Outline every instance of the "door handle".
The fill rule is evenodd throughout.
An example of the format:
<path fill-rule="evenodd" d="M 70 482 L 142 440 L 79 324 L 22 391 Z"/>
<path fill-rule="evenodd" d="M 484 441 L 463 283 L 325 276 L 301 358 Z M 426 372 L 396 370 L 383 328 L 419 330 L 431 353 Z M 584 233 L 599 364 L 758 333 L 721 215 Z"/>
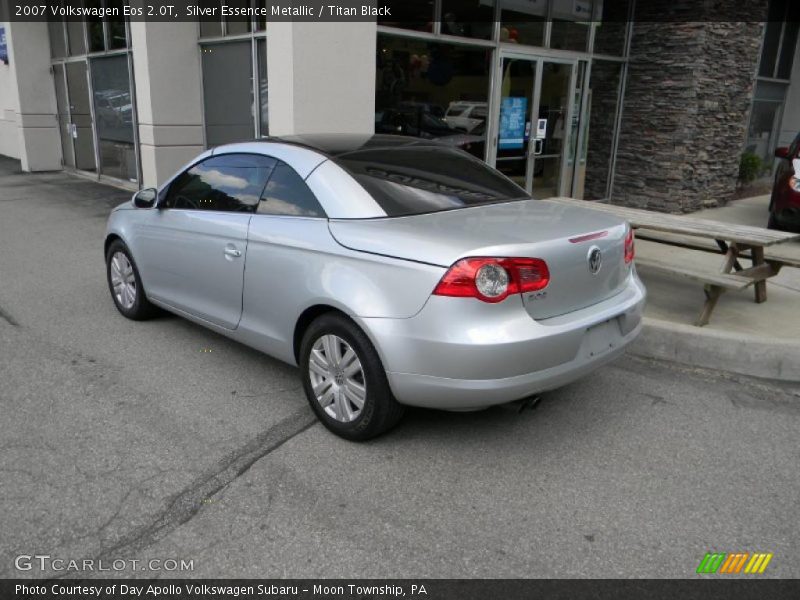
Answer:
<path fill-rule="evenodd" d="M 227 256 L 234 257 L 232 258 L 237 258 L 242 256 L 242 252 L 236 248 L 226 247 L 224 250 L 224 254 Z"/>

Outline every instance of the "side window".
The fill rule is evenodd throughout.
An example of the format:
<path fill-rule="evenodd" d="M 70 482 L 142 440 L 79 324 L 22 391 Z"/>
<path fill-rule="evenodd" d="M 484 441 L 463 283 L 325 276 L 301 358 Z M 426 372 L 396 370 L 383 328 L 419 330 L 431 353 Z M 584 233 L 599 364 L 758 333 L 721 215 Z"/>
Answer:
<path fill-rule="evenodd" d="M 211 157 L 193 166 L 176 178 L 170 186 L 165 201 L 165 208 L 235 212 L 255 212 L 265 186 L 276 161 L 265 156 L 249 154 L 229 154 Z"/>
<path fill-rule="evenodd" d="M 326 217 L 325 213 L 314 194 L 300 176 L 288 164 L 278 161 L 264 190 L 256 212 L 260 214 L 303 216 L 310 217 Z"/>

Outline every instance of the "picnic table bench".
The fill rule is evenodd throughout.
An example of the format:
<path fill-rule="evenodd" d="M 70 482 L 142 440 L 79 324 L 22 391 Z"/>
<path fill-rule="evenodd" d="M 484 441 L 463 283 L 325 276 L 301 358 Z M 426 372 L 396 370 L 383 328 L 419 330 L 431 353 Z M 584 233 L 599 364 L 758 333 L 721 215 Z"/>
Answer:
<path fill-rule="evenodd" d="M 645 210 L 560 197 L 547 200 L 610 213 L 628 221 L 637 232 L 637 238 L 669 245 L 724 255 L 720 270 L 712 270 L 699 265 L 689 264 L 678 265 L 648 258 L 636 258 L 636 264 L 647 269 L 680 276 L 703 284 L 706 301 L 695 325 L 702 326 L 707 324 L 720 296 L 727 290 L 740 290 L 752 285 L 755 289 L 755 302 L 760 303 L 767 301 L 766 280 L 777 275 L 783 266 L 800 267 L 800 258 L 774 247 L 785 242 L 800 239 L 800 234 L 796 234 L 762 228 L 696 218 L 691 216 L 666 214 Z M 741 265 L 740 259 L 750 260 L 751 266 L 746 268 Z"/>

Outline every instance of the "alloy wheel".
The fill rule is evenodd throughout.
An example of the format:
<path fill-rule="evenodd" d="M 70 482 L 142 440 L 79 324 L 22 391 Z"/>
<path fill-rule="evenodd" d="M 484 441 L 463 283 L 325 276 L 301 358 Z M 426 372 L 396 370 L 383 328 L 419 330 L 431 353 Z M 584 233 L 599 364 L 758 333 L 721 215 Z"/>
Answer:
<path fill-rule="evenodd" d="M 133 268 L 127 256 L 122 252 L 119 251 L 114 253 L 111 259 L 110 272 L 111 281 L 114 295 L 119 305 L 126 310 L 130 310 L 134 305 L 136 298 L 136 280 Z"/>
<path fill-rule="evenodd" d="M 366 396 L 366 383 L 362 364 L 354 349 L 343 339 L 331 333 L 318 338 L 312 347 L 308 365 L 311 386 L 316 399 L 327 415 L 339 422 L 351 422 L 358 418 L 364 407 Z"/>

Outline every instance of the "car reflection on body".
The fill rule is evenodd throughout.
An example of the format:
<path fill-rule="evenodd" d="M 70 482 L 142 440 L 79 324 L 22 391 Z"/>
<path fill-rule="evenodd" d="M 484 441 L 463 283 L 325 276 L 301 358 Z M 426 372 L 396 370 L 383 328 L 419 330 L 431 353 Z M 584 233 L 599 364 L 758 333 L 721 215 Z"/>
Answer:
<path fill-rule="evenodd" d="M 161 307 L 298 367 L 305 393 L 316 415 L 330 430 L 348 439 L 363 440 L 387 430 L 400 419 L 405 405 L 454 410 L 473 410 L 521 399 L 569 383 L 618 356 L 640 331 L 645 292 L 633 264 L 633 237 L 629 225 L 605 213 L 533 199 L 507 178 L 465 152 L 433 142 L 397 136 L 337 136 L 277 138 L 224 146 L 203 153 L 158 189 L 145 189 L 110 214 L 105 242 L 108 284 L 118 311 L 132 319 L 145 319 Z"/>
<path fill-rule="evenodd" d="M 452 101 L 448 107 L 444 119 L 449 125 L 466 133 L 471 133 L 478 127 L 484 124 L 487 118 L 487 102 Z"/>
<path fill-rule="evenodd" d="M 426 103 L 408 102 L 403 102 L 394 107 L 389 107 L 376 111 L 375 122 L 375 132 L 380 133 L 392 134 L 431 139 L 458 134 L 462 132 L 446 122 L 443 118 L 444 112 L 440 107 Z"/>

